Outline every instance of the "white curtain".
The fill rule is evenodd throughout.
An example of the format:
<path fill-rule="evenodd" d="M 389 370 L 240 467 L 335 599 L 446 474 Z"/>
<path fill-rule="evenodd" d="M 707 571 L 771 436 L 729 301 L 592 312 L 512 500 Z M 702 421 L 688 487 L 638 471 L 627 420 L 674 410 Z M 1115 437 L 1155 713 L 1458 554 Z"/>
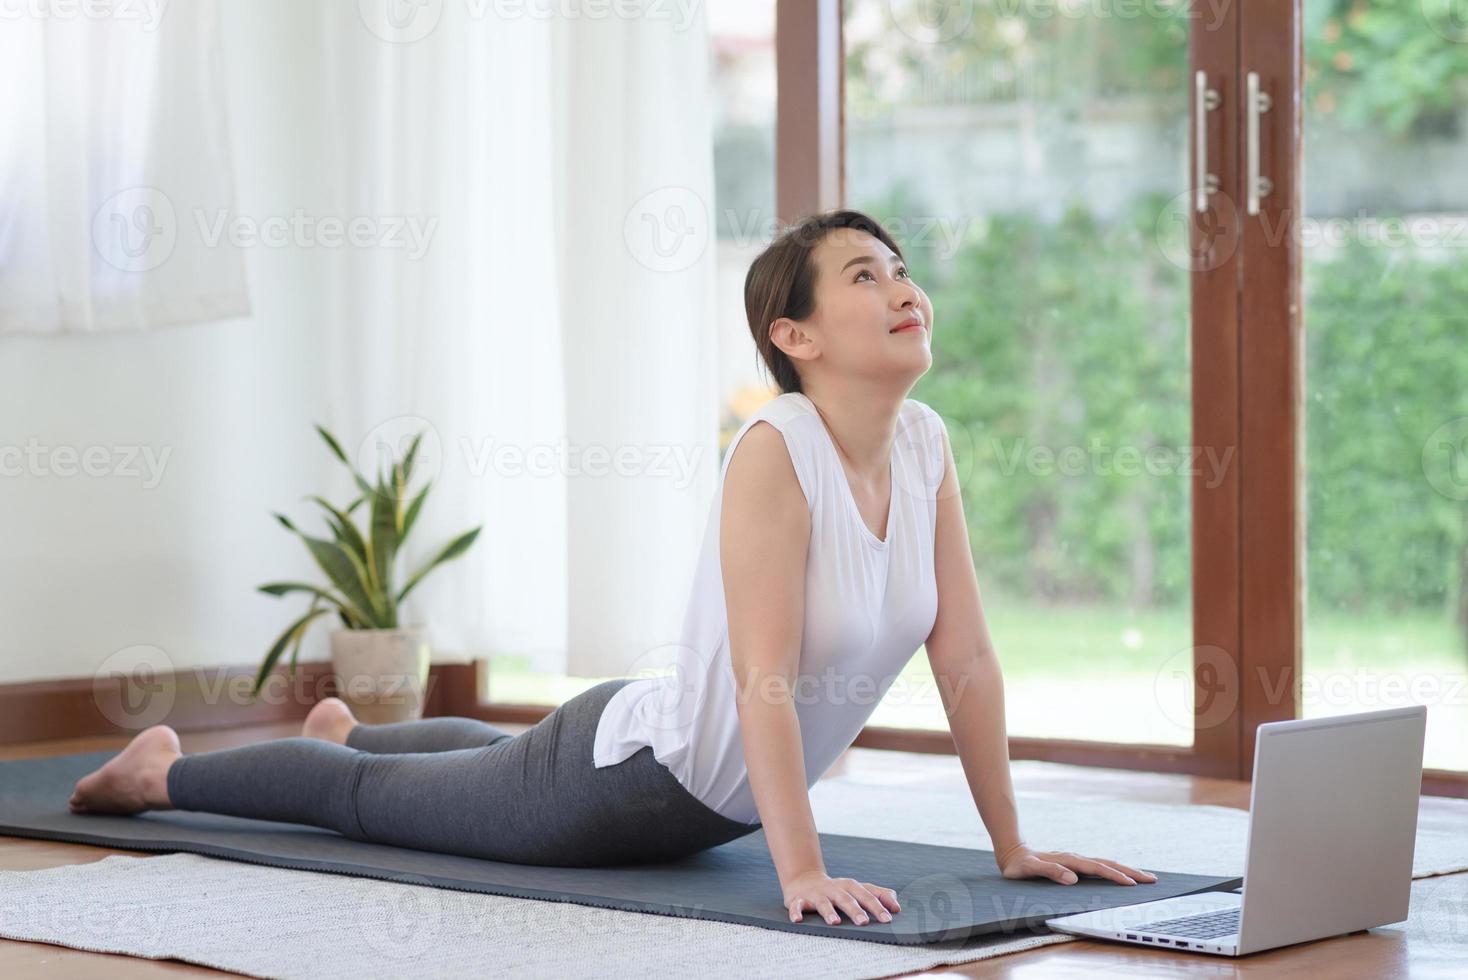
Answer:
<path fill-rule="evenodd" d="M 701 6 L 677 20 L 659 17 L 496 16 L 495 4 L 332 4 L 327 74 L 336 155 L 323 163 L 343 220 L 401 221 L 396 242 L 337 251 L 327 319 L 332 426 L 368 470 L 381 445 L 399 451 L 413 432 L 426 431 L 423 471 L 436 482 L 404 558 L 409 570 L 459 530 L 485 525 L 468 555 L 433 573 L 408 602 L 404 619 L 429 626 L 439 657 L 528 653 L 536 670 L 614 677 L 639 669 L 677 638 L 717 471 L 711 144 L 705 27 Z"/>
<path fill-rule="evenodd" d="M 139 329 L 246 315 L 249 311 L 243 259 L 233 236 L 214 232 L 234 226 L 235 213 L 216 0 L 194 0 L 190 3 L 101 5 L 12 4 L 0 20 L 0 257 L 0 332 L 65 333 Z"/>

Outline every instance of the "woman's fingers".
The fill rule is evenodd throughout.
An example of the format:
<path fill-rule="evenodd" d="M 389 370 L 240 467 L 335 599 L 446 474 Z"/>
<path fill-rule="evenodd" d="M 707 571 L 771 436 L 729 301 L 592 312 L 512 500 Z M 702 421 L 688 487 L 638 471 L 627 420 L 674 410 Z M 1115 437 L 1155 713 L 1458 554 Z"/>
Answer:
<path fill-rule="evenodd" d="M 838 905 L 847 915 L 853 923 L 860 925 L 864 924 L 869 920 L 869 916 L 856 896 L 847 891 L 841 891 L 836 895 L 835 900 Z"/>
<path fill-rule="evenodd" d="M 1130 867 L 1116 862 L 1109 862 L 1111 866 L 1129 875 L 1133 878 L 1142 883 L 1148 883 L 1157 881 L 1157 876 L 1144 870 L 1136 869 Z"/>
<path fill-rule="evenodd" d="M 1014 871 L 1013 877 L 1021 878 L 1030 877 L 1047 877 L 1063 884 L 1073 884 L 1079 879 L 1073 872 L 1062 864 L 1047 860 L 1031 855 L 1023 860 Z"/>
<path fill-rule="evenodd" d="M 892 912 L 899 912 L 901 908 L 896 892 L 892 889 L 874 885 L 869 883 L 862 883 L 867 889 L 877 896 L 885 908 Z"/>
<path fill-rule="evenodd" d="M 1078 874 L 1063 863 L 1055 862 L 1047 862 L 1048 867 L 1047 871 L 1053 879 L 1065 884 L 1075 884 L 1078 880 Z"/>
<path fill-rule="evenodd" d="M 868 885 L 855 880 L 848 890 L 856 898 L 865 912 L 869 913 L 870 917 L 882 922 L 890 921 L 891 916 L 884 904 Z"/>
<path fill-rule="evenodd" d="M 796 922 L 803 921 L 803 913 L 807 910 L 819 915 L 830 924 L 839 924 L 840 916 L 835 910 L 831 902 L 823 896 L 812 898 L 797 898 L 792 901 L 790 908 L 792 921 Z"/>
<path fill-rule="evenodd" d="M 1066 863 L 1073 868 L 1087 873 L 1096 874 L 1129 885 L 1141 882 L 1151 883 L 1157 880 L 1155 875 L 1106 859 L 1099 859 L 1074 855 L 1065 855 L 1075 860 Z"/>
<path fill-rule="evenodd" d="M 1135 885 L 1136 881 L 1132 877 L 1109 865 L 1096 859 L 1086 858 L 1075 858 L 1068 862 L 1068 866 L 1077 871 L 1109 879 L 1124 885 Z"/>
<path fill-rule="evenodd" d="M 1091 858 L 1068 852 L 1032 852 L 1003 873 L 1008 878 L 1047 877 L 1063 884 L 1075 884 L 1083 874 L 1106 878 L 1124 885 L 1155 882 L 1158 878 L 1154 874 L 1104 859 Z"/>
<path fill-rule="evenodd" d="M 866 925 L 873 921 L 891 922 L 893 912 L 900 910 L 895 891 L 847 878 L 827 881 L 820 886 L 821 891 L 808 890 L 805 895 L 791 897 L 787 906 L 792 922 L 802 922 L 804 910 L 817 911 L 829 925 L 841 925 L 843 912 L 853 924 Z"/>

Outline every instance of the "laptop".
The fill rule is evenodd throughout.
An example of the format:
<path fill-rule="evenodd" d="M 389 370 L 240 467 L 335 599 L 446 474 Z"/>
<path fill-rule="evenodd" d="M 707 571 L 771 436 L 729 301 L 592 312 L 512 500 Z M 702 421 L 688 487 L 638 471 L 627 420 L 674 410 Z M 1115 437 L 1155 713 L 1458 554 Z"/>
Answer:
<path fill-rule="evenodd" d="M 1323 718 L 1265 723 L 1257 727 L 1244 886 L 1235 892 L 1209 892 L 1048 919 L 1049 928 L 1072 934 L 1154 947 L 1228 956 L 1238 956 L 1399 922 L 1407 919 L 1421 785 L 1426 707 L 1413 706 Z"/>

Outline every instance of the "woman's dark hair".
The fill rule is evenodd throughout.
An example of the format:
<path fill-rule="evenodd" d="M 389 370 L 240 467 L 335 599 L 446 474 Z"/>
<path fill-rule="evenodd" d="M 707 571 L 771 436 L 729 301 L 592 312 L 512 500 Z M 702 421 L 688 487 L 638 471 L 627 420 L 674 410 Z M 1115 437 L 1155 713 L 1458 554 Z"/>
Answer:
<path fill-rule="evenodd" d="M 783 393 L 802 391 L 801 382 L 792 360 L 770 339 L 770 325 L 782 316 L 802 321 L 814 312 L 817 269 L 810 256 L 829 232 L 840 229 L 852 229 L 866 232 L 879 240 L 901 259 L 901 249 L 879 222 L 858 210 L 840 209 L 810 215 L 787 227 L 751 263 L 745 279 L 744 296 L 746 314 L 756 348 Z"/>

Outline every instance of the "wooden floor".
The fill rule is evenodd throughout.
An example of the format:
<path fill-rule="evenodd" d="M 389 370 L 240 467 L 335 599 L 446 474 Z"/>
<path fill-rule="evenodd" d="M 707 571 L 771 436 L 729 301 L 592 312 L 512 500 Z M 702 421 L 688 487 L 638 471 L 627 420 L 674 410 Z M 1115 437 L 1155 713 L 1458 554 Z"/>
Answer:
<path fill-rule="evenodd" d="M 1097 972 L 1135 976 L 1192 973 L 1209 977 L 1383 977 L 1462 976 L 1462 959 L 1441 948 L 1411 943 L 1398 931 L 1377 930 L 1234 959 L 1143 949 L 1118 944 L 1078 941 L 912 976 L 952 976 L 1034 978 Z M 1209 804 L 1248 809 L 1249 784 L 1240 782 L 1031 762 L 1013 763 L 1015 789 L 1023 794 L 1063 796 L 1075 800 L 1121 799 L 1147 802 Z M 190 964 L 85 952 L 57 946 L 0 939 L 0 977 L 116 978 L 238 976 Z M 0 869 L 25 870 L 91 862 L 119 852 L 148 858 L 148 853 L 0 836 Z M 826 774 L 826 778 L 859 772 L 863 778 L 890 771 L 910 775 L 917 766 L 952 766 L 955 760 L 926 755 L 853 748 Z M 181 735 L 185 752 L 204 751 L 299 734 L 299 726 L 269 726 Z M 0 760 L 121 748 L 127 738 L 86 738 L 0 746 Z M 1468 908 L 1467 872 L 1438 879 L 1458 889 L 1460 907 Z M 502 725 L 507 731 L 521 731 L 524 726 Z"/>

